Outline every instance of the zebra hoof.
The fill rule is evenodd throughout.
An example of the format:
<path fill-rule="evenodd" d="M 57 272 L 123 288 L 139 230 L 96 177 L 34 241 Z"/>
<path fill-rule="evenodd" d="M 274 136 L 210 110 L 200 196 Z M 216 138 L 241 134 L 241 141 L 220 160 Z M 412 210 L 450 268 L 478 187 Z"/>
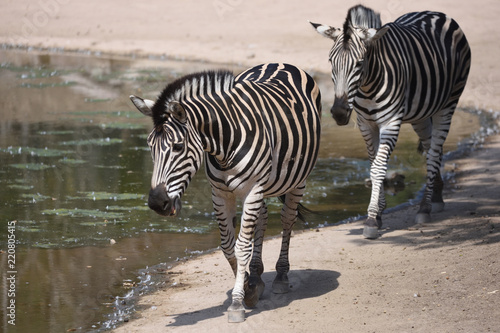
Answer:
<path fill-rule="evenodd" d="M 378 227 L 368 226 L 365 225 L 364 228 L 363 233 L 363 237 L 367 238 L 368 239 L 374 239 L 378 238 L 379 234 L 378 233 Z"/>
<path fill-rule="evenodd" d="M 233 301 L 231 305 L 228 309 L 228 322 L 231 323 L 237 323 L 244 322 L 245 320 L 245 309 L 243 306 L 241 301 Z"/>
<path fill-rule="evenodd" d="M 368 217 L 364 224 L 363 236 L 368 239 L 375 239 L 379 237 L 378 231 L 382 224 L 382 220 L 378 218 Z"/>
<path fill-rule="evenodd" d="M 415 218 L 415 223 L 419 224 L 430 223 L 431 221 L 431 217 L 429 213 L 418 213 Z"/>
<path fill-rule="evenodd" d="M 248 288 L 245 292 L 244 302 L 247 307 L 251 308 L 255 307 L 264 291 L 265 285 L 261 278 L 257 276 L 257 277 L 254 278 L 250 277 Z"/>
<path fill-rule="evenodd" d="M 440 212 L 444 210 L 444 206 L 445 206 L 444 202 L 432 202 L 432 212 Z"/>
<path fill-rule="evenodd" d="M 231 323 L 240 323 L 245 321 L 245 310 L 229 310 L 228 313 L 228 322 Z"/>

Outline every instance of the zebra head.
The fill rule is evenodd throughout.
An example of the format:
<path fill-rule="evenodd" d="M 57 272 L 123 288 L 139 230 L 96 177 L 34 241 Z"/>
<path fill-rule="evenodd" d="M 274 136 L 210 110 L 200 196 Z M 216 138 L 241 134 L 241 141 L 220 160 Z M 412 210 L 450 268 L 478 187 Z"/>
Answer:
<path fill-rule="evenodd" d="M 148 201 L 148 206 L 157 213 L 164 216 L 177 216 L 181 209 L 181 198 L 190 181 L 199 168 L 202 151 L 201 144 L 190 142 L 191 135 L 186 112 L 181 103 L 174 101 L 166 103 L 157 103 L 134 96 L 130 96 L 130 98 L 139 111 L 145 115 L 152 117 L 155 125 L 148 137 L 147 141 L 151 150 L 154 166 Z"/>
<path fill-rule="evenodd" d="M 329 58 L 332 68 L 332 78 L 335 88 L 335 99 L 331 111 L 333 117 L 336 121 L 338 125 L 348 125 L 353 107 L 354 98 L 361 84 L 364 68 L 363 64 L 365 59 L 365 56 L 370 46 L 387 32 L 388 27 L 379 28 L 381 25 L 380 16 L 370 9 L 360 5 L 357 5 L 349 10 L 346 20 L 342 29 L 320 24 L 310 22 L 314 29 L 323 36 L 333 40 L 334 44 L 330 51 Z"/>

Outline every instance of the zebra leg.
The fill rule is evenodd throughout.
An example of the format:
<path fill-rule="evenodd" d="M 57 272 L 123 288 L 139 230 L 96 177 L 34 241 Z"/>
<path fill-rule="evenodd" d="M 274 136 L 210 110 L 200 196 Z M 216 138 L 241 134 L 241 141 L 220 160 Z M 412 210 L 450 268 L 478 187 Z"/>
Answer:
<path fill-rule="evenodd" d="M 370 171 L 370 176 L 372 187 L 370 202 L 368 209 L 368 216 L 364 224 L 363 237 L 370 239 L 374 239 L 378 237 L 378 231 L 382 226 L 382 213 L 386 206 L 383 183 L 387 170 L 387 161 L 396 143 L 399 132 L 400 122 L 396 122 L 388 125 L 381 131 L 375 123 L 367 121 L 358 115 L 358 122 L 361 133 L 364 139 L 371 164 Z"/>
<path fill-rule="evenodd" d="M 235 276 L 238 280 L 238 263 L 235 249 L 236 245 L 235 235 L 236 219 L 236 198 L 231 194 L 227 192 L 217 190 L 213 187 L 212 192 L 212 197 L 213 205 L 218 223 L 221 239 L 221 248 L 232 269 Z M 229 322 L 240 322 L 244 321 L 245 311 L 243 304 L 243 296 L 239 297 L 235 303 L 235 298 L 233 295 L 233 301 L 228 310 L 228 318 Z M 243 275 L 242 284 L 245 284 L 245 280 L 249 280 L 248 279 L 244 270 Z M 233 288 L 233 294 L 235 289 Z"/>
<path fill-rule="evenodd" d="M 368 209 L 368 216 L 364 224 L 363 237 L 370 239 L 374 239 L 378 237 L 378 230 L 382 224 L 381 214 L 385 206 L 385 200 L 383 190 L 383 181 L 385 177 L 387 169 L 387 161 L 392 151 L 391 147 L 386 144 L 380 144 L 376 157 L 371 165 L 370 172 L 370 176 L 372 184 L 372 188 L 370 202 Z"/>
<path fill-rule="evenodd" d="M 383 224 L 382 219 L 382 214 L 386 207 L 386 202 L 385 197 L 384 186 L 383 182 L 382 182 L 379 193 L 379 203 L 378 212 L 376 218 L 377 230 L 381 228 Z"/>
<path fill-rule="evenodd" d="M 421 147 L 419 147 L 419 151 L 422 150 L 427 155 L 430 148 L 431 147 L 432 137 L 433 121 L 431 117 L 425 120 L 411 125 L 419 137 Z M 431 211 L 438 212 L 444 210 L 444 202 L 442 197 L 443 181 L 440 172 L 439 167 L 436 171 L 436 174 L 432 183 Z M 431 212 L 426 213 L 423 207 L 421 216 L 419 219 L 423 222 L 430 220 L 430 215 L 426 215 Z M 424 206 L 425 206 L 425 201 L 423 202 Z"/>
<path fill-rule="evenodd" d="M 444 201 L 442 195 L 444 184 L 440 171 L 440 169 L 438 169 L 436 175 L 434 179 L 432 196 L 431 197 L 432 212 L 440 212 L 444 210 L 444 205 L 445 207 Z"/>
<path fill-rule="evenodd" d="M 426 154 L 427 166 L 427 180 L 425 192 L 415 219 L 415 223 L 428 223 L 432 220 L 430 214 L 433 208 L 433 201 L 437 209 L 444 209 L 444 203 L 442 199 L 442 193 L 443 183 L 440 171 L 442 160 L 442 155 L 443 145 L 448 134 L 451 123 L 451 119 L 454 112 L 455 106 L 450 108 L 441 110 L 432 117 L 432 136 L 430 146 Z M 438 186 L 434 191 L 434 185 Z"/>
<path fill-rule="evenodd" d="M 212 191 L 212 197 L 213 205 L 220 232 L 221 242 L 220 246 L 235 276 L 236 276 L 237 266 L 237 262 L 235 254 L 235 246 L 236 208 L 236 199 L 234 195 L 228 192 L 218 191 L 214 189 Z"/>
<path fill-rule="evenodd" d="M 277 276 L 273 282 L 272 289 L 273 293 L 280 294 L 289 292 L 289 286 L 288 273 L 290 268 L 289 259 L 289 247 L 292 229 L 297 219 L 298 211 L 298 206 L 305 190 L 305 182 L 297 188 L 286 194 L 282 210 L 281 211 L 281 220 L 283 229 L 281 249 L 279 258 L 276 265 Z"/>
<path fill-rule="evenodd" d="M 264 266 L 262 260 L 262 250 L 265 231 L 267 227 L 267 222 L 268 216 L 266 203 L 263 202 L 259 218 L 257 224 L 254 238 L 253 253 L 249 268 L 250 268 L 250 274 L 248 284 L 245 289 L 245 296 L 244 301 L 246 306 L 251 308 L 255 306 L 262 295 L 265 285 L 261 277 L 264 270 Z"/>
<path fill-rule="evenodd" d="M 249 263 L 252 252 L 252 240 L 256 226 L 258 222 L 263 203 L 263 194 L 250 193 L 245 199 L 243 203 L 243 212 L 241 220 L 241 225 L 238 237 L 234 249 L 236 259 L 237 263 L 236 268 L 236 275 L 235 284 L 232 293 L 232 303 L 228 309 L 228 322 L 242 322 L 245 318 L 245 308 L 243 303 L 245 295 L 245 287 L 248 283 L 248 275 L 245 269 Z"/>
<path fill-rule="evenodd" d="M 434 186 L 431 199 L 432 211 L 439 212 L 444 209 L 444 202 L 442 196 L 442 192 L 444 184 L 440 171 L 442 160 L 442 149 L 451 125 L 451 120 L 461 95 L 464 89 L 469 71 L 470 63 L 466 62 L 460 66 L 462 71 L 454 85 L 452 93 L 446 107 L 433 118 L 438 118 L 440 127 L 436 130 L 437 134 L 444 135 L 441 137 L 437 137 L 433 134 L 433 138 L 436 137 L 437 144 L 440 148 L 439 163 L 439 168 L 437 168 L 433 186 Z M 470 55 L 470 50 L 467 44 L 464 51 L 466 57 Z"/>

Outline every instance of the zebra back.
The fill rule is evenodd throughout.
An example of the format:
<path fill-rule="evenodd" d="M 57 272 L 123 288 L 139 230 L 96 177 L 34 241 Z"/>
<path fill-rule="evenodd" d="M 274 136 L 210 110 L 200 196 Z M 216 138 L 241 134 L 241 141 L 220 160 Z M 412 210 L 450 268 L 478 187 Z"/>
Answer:
<path fill-rule="evenodd" d="M 465 86 L 470 68 L 471 54 L 468 42 L 463 32 L 456 21 L 442 13 L 426 11 L 405 14 L 393 22 L 385 25 L 389 30 L 378 41 L 376 47 L 368 47 L 366 58 L 366 68 L 372 71 L 365 70 L 361 82 L 362 87 L 370 85 L 370 89 L 361 89 L 355 102 L 357 109 L 365 113 L 371 114 L 376 111 L 379 119 L 383 119 L 387 114 L 399 109 L 404 112 L 403 121 L 414 122 L 430 116 L 439 110 L 449 107 L 457 102 Z M 395 88 L 394 94 L 383 94 L 388 79 Z M 378 92 L 380 96 L 377 101 L 377 108 L 367 107 L 372 102 L 366 103 Z"/>
<path fill-rule="evenodd" d="M 224 171 L 230 174 L 236 170 L 243 170 L 234 174 L 227 183 L 241 184 L 246 182 L 256 175 L 266 173 L 269 177 L 262 189 L 266 196 L 279 196 L 304 182 L 314 166 L 319 148 L 321 103 L 321 98 L 318 86 L 308 74 L 292 65 L 284 64 L 265 64 L 247 70 L 235 77 L 234 87 L 225 99 L 228 107 L 217 110 L 225 115 L 222 119 L 238 119 L 240 130 L 233 131 L 239 136 L 239 146 L 233 148 L 232 160 L 224 165 Z M 218 178 L 211 171 L 218 168 L 219 164 L 213 156 L 209 156 L 209 176 L 213 179 Z M 248 160 L 253 161 L 248 166 Z"/>

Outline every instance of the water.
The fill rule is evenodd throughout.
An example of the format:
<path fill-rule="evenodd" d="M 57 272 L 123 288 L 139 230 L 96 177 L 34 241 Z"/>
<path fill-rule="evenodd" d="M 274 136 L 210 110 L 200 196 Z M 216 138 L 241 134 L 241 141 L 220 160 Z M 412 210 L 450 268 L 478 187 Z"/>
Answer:
<path fill-rule="evenodd" d="M 209 185 L 201 169 L 184 195 L 182 216 L 177 219 L 162 218 L 148 209 L 146 203 L 152 169 L 152 161 L 145 141 L 151 125 L 150 119 L 141 115 L 129 102 L 128 97 L 131 93 L 154 99 L 167 82 L 192 71 L 222 67 L 238 72 L 242 68 L 195 63 L 81 55 L 4 50 L 0 52 L 1 65 L 0 72 L 0 188 L 0 261 L 3 285 L 0 291 L 2 328 L 14 332 L 64 331 L 71 330 L 86 331 L 111 327 L 131 305 L 127 295 L 141 293 L 149 278 L 144 268 L 161 263 L 167 266 L 178 260 L 218 246 L 219 235 L 212 211 Z M 337 127 L 328 114 L 324 114 L 320 158 L 309 180 L 304 202 L 307 207 L 322 214 L 297 225 L 295 229 L 305 229 L 339 222 L 348 218 L 365 214 L 370 192 L 364 185 L 369 173 L 364 144 L 356 127 Z M 387 197 L 389 208 L 414 199 L 424 180 L 424 159 L 416 153 L 416 136 L 405 126 L 390 164 L 390 170 L 405 174 L 405 189 L 392 190 Z M 446 149 L 455 150 L 459 142 L 479 129 L 479 119 L 471 113 L 457 112 Z M 9 325 L 5 313 L 10 297 L 6 288 L 10 270 L 7 255 L 9 233 L 16 238 L 15 277 L 16 327 Z M 277 235 L 280 231 L 279 215 L 280 203 L 272 198 L 269 202 L 270 220 L 267 235 Z M 329 110 L 331 83 L 328 75 L 314 74 L 321 87 L 325 110 Z M 7 223 L 16 221 L 15 228 L 8 229 Z M 163 276 L 159 279 L 168 285 L 168 278 Z"/>

